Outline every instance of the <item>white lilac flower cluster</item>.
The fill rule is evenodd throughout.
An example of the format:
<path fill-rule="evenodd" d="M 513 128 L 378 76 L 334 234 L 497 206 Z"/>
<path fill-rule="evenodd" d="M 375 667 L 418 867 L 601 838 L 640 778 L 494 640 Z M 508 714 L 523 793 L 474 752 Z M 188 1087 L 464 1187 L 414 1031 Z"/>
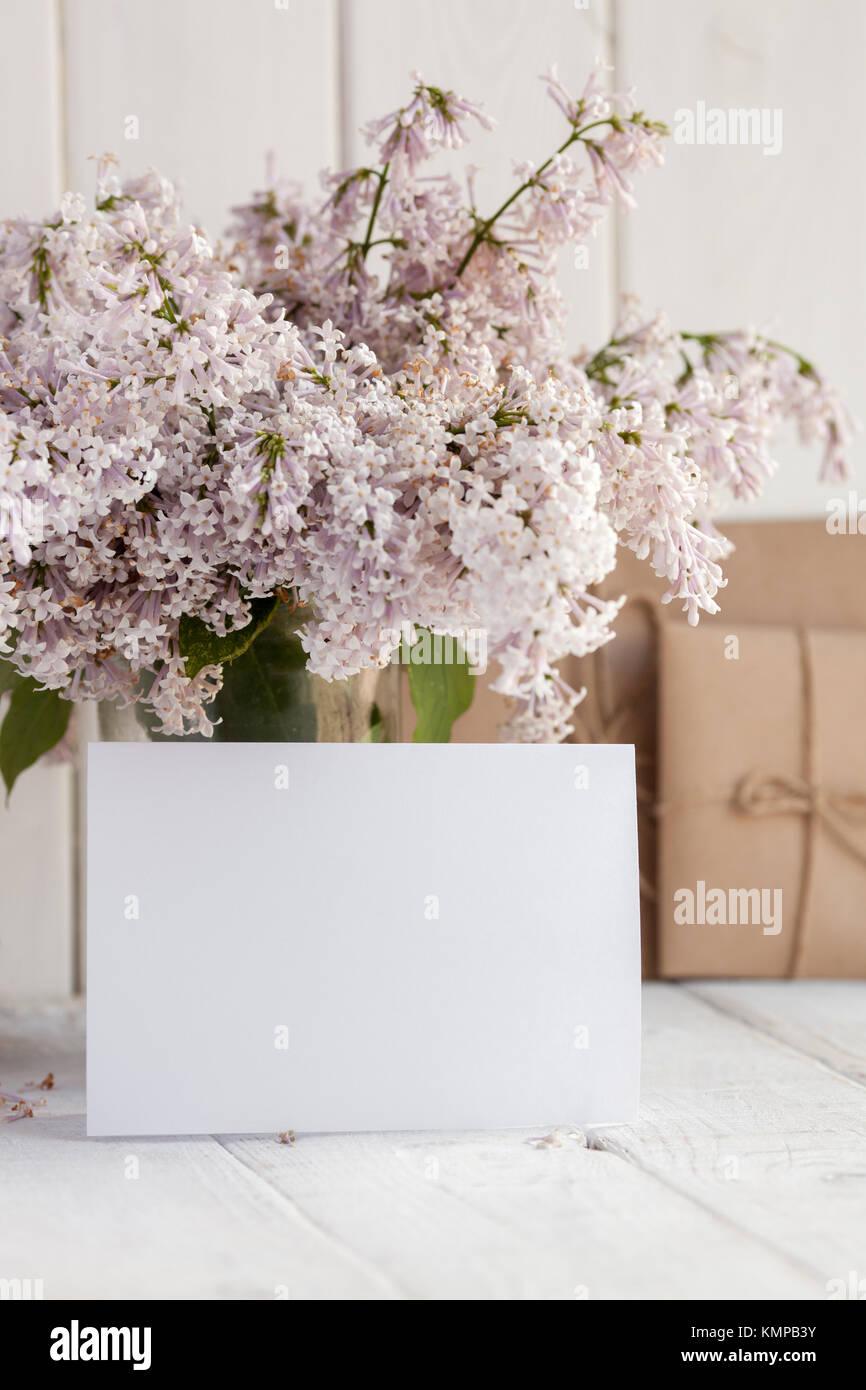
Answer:
<path fill-rule="evenodd" d="M 631 204 L 633 171 L 661 161 L 662 129 L 635 110 L 631 95 L 609 95 L 595 74 L 577 101 L 550 75 L 548 87 L 568 123 L 563 145 L 544 165 L 518 167 L 516 191 L 494 215 L 483 217 L 452 180 L 420 172 L 436 150 L 461 146 L 469 121 L 489 123 L 478 107 L 416 79 L 411 103 L 368 128 L 378 163 L 324 178 L 324 198 L 311 206 L 294 187 L 278 185 L 238 212 L 229 256 L 183 222 L 172 187 L 154 174 L 122 184 L 103 161 L 94 210 L 71 194 L 51 222 L 7 221 L 0 235 L 0 651 L 23 673 L 70 698 L 147 702 L 167 732 L 210 731 L 207 708 L 222 679 L 218 665 L 187 678 L 177 636 L 182 615 L 200 617 L 219 635 L 249 623 L 251 600 L 277 594 L 310 609 L 302 637 L 311 670 L 330 680 L 386 663 L 405 623 L 447 633 L 483 626 L 500 671 L 494 685 L 516 701 L 506 737 L 538 741 L 562 739 L 577 698 L 556 673 L 562 656 L 588 653 L 610 638 L 618 603 L 600 601 L 591 590 L 613 567 L 618 542 L 647 557 L 695 622 L 700 610 L 715 611 L 726 544 L 709 520 L 722 495 L 753 496 L 773 469 L 771 438 L 786 416 L 823 443 L 828 472 L 841 475 L 850 427 L 841 405 L 808 362 L 755 333 L 688 335 L 629 314 L 603 349 L 578 361 L 567 353 L 555 261 L 563 244 L 584 242 L 614 199 Z"/>

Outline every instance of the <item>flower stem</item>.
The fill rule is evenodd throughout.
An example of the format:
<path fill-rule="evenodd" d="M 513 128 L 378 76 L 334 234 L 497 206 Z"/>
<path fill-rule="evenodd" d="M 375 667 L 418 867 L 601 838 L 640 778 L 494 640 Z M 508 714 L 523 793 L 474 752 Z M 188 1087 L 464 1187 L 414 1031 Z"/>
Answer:
<path fill-rule="evenodd" d="M 765 345 L 792 357 L 798 362 L 798 369 L 801 375 L 813 377 L 817 376 L 816 370 L 811 362 L 796 350 L 778 340 L 763 338 L 762 340 Z M 712 346 L 716 342 L 724 339 L 727 335 L 723 332 L 717 332 L 700 333 L 682 332 L 678 335 L 683 339 L 699 342 L 704 349 Z"/>
<path fill-rule="evenodd" d="M 606 118 L 591 123 L 578 130 L 574 130 L 562 145 L 538 167 L 533 176 L 517 187 L 495 212 L 478 227 L 470 244 L 456 271 L 455 279 L 460 277 L 479 246 L 486 238 L 490 230 L 498 219 L 517 199 L 525 191 L 536 183 L 538 179 L 550 166 L 556 156 L 565 152 L 575 141 L 582 139 L 586 132 L 596 127 L 613 123 L 613 118 Z"/>
<path fill-rule="evenodd" d="M 360 257 L 365 258 L 373 243 L 372 239 L 374 227 L 384 189 L 387 182 L 390 164 L 386 163 L 381 171 L 377 175 L 379 182 L 372 206 L 364 240 L 361 247 Z"/>

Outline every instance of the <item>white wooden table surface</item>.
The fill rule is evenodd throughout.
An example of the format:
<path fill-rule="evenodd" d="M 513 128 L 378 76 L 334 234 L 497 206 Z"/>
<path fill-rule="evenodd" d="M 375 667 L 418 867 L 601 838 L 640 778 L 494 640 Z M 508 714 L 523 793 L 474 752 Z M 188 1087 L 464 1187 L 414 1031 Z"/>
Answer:
<path fill-rule="evenodd" d="M 866 983 L 654 983 L 644 988 L 644 1087 L 640 1122 L 575 1137 L 564 1124 L 557 1141 L 534 1146 L 526 1132 L 301 1136 L 291 1148 L 272 1137 L 96 1140 L 85 1139 L 83 1017 L 76 1005 L 0 1014 L 0 1082 L 8 1090 L 53 1072 L 57 1083 L 34 1118 L 0 1126 L 0 1278 L 42 1279 L 44 1297 L 558 1299 L 655 1298 L 826 1298 L 828 1281 L 866 1279 Z"/>

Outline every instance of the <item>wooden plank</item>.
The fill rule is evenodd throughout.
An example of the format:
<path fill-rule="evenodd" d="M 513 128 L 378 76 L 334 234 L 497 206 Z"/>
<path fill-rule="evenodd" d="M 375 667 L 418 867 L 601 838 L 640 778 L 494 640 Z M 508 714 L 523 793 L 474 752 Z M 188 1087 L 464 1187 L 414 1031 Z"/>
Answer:
<path fill-rule="evenodd" d="M 808 1054 L 834 1070 L 862 1084 L 866 1084 L 866 988 L 861 981 L 806 980 L 797 982 L 794 992 L 787 981 L 693 981 L 687 988 L 707 1003 Z"/>
<path fill-rule="evenodd" d="M 315 1224 L 377 1266 L 413 1298 L 495 1299 L 724 1298 L 736 1287 L 744 1297 L 811 1297 L 817 1286 L 798 1269 L 616 1156 L 587 1149 L 563 1130 L 560 1147 L 529 1145 L 526 1133 L 423 1135 L 302 1136 L 286 1161 L 275 1147 L 262 1140 L 230 1140 L 229 1149 L 302 1208 Z"/>
<path fill-rule="evenodd" d="M 1 1126 L 0 1163 L 5 1200 L 2 1257 L 3 1277 L 42 1278 L 45 1298 L 390 1298 L 398 1295 L 387 1279 L 315 1228 L 295 1206 L 212 1138 L 87 1140 L 83 1131 L 83 1013 L 66 1009 L 30 1016 L 0 1014 L 0 1052 L 3 1082 L 7 1089 L 54 1072 L 57 1083 L 37 1117 Z"/>
<path fill-rule="evenodd" d="M 70 771 L 57 766 L 34 769 L 23 776 L 8 808 L 0 801 L 0 999 L 20 999 L 68 994 L 71 981 Z M 58 96 L 60 88 L 59 37 L 53 0 L 9 0 L 3 5 L 0 50 L 0 126 L 4 133 L 0 149 L 1 217 L 52 215 L 57 206 L 61 189 L 62 148 Z"/>
<path fill-rule="evenodd" d="M 866 1109 L 862 1085 L 710 1006 L 681 988 L 658 984 L 644 988 L 645 1065 L 640 1122 L 636 1125 L 595 1131 L 593 1142 L 635 1163 L 676 1190 L 809 1271 L 820 1289 L 863 1264 L 863 1231 L 866 1224 Z M 794 1013 L 800 982 L 787 984 Z M 861 986 L 861 1008 L 866 999 L 866 987 Z"/>
<path fill-rule="evenodd" d="M 40 217 L 55 213 L 61 189 L 62 154 L 59 109 L 60 73 L 59 37 L 54 0 L 5 0 L 2 9 L 2 41 L 0 45 L 0 127 L 4 134 L 0 149 L 0 188 L 2 192 L 1 218 L 23 214 Z"/>
<path fill-rule="evenodd" d="M 0 1128 L 0 1172 L 11 1197 L 4 1219 L 3 1275 L 44 1278 L 46 1297 L 270 1297 L 279 1285 L 293 1297 L 550 1298 L 808 1297 L 816 1293 L 815 1280 L 792 1263 L 631 1163 L 562 1133 L 560 1145 L 532 1146 L 526 1134 L 301 1136 L 292 1148 L 267 1138 L 86 1141 L 82 1125 L 83 1018 L 79 1009 L 0 1012 L 0 1077 L 9 1088 L 54 1072 L 57 1084 L 37 1118 Z M 139 1180 L 124 1178 L 130 1156 L 140 1162 Z"/>
<path fill-rule="evenodd" d="M 645 183 L 640 209 L 622 224 L 624 289 L 639 294 L 648 309 L 664 308 L 678 327 L 695 330 L 773 323 L 775 336 L 798 347 L 844 390 L 854 409 L 862 402 L 862 325 L 866 317 L 866 202 L 863 181 L 852 173 L 859 165 L 862 77 L 866 56 L 866 8 L 842 0 L 829 0 L 817 10 L 811 0 L 731 0 L 724 5 L 695 4 L 693 0 L 619 0 L 617 50 L 620 85 L 637 84 L 642 107 L 673 125 L 677 110 L 696 112 L 698 101 L 710 108 L 782 111 L 782 152 L 765 156 L 760 146 L 668 143 L 667 167 Z M 825 515 L 824 499 L 839 489 L 818 487 L 815 455 L 791 442 L 780 453 L 784 466 L 751 516 Z M 827 216 L 828 190 L 834 190 L 832 223 Z M 862 436 L 855 457 L 865 457 Z"/>
<path fill-rule="evenodd" d="M 153 0 L 145 8 L 102 0 L 89 0 L 86 5 L 64 1 L 67 62 L 67 116 L 71 183 L 89 194 L 95 177 L 87 158 L 111 150 L 121 158 L 121 172 L 136 173 L 151 165 L 183 186 L 185 209 L 215 237 L 224 232 L 230 208 L 264 185 L 266 153 L 273 150 L 278 171 L 312 185 L 321 166 L 337 162 L 337 62 L 334 0 L 290 0 L 252 5 L 245 0 Z M 134 127 L 128 118 L 138 121 L 137 139 L 125 138 Z"/>
<path fill-rule="evenodd" d="M 6 1002 L 61 998 L 71 993 L 74 975 L 74 915 L 73 770 L 70 765 L 46 765 L 27 769 L 15 786 L 8 806 L 0 795 L 0 1001 Z"/>
<path fill-rule="evenodd" d="M 563 117 L 546 95 L 538 76 L 557 61 L 563 81 L 580 91 L 597 55 L 604 56 L 610 46 L 610 4 L 597 0 L 588 9 L 566 4 L 541 6 L 531 0 L 476 0 L 470 5 L 458 0 L 353 0 L 344 6 L 345 138 L 349 164 L 369 159 L 368 149 L 359 132 L 367 121 L 405 104 L 412 89 L 411 69 L 419 69 L 429 81 L 484 104 L 498 124 L 494 132 L 474 131 L 471 145 L 440 164 L 458 176 L 470 162 L 480 167 L 476 184 L 480 208 L 493 210 L 515 185 L 512 161 L 530 159 L 540 164 L 564 139 Z M 589 266 L 576 269 L 572 252 L 563 253 L 559 280 L 570 306 L 569 329 L 572 346 L 599 345 L 607 338 L 615 312 L 612 219 L 589 244 Z"/>
<path fill-rule="evenodd" d="M 74 993 L 84 995 L 86 978 L 86 899 L 87 811 L 87 767 L 88 743 L 99 741 L 99 705 L 95 702 L 85 702 L 76 708 L 76 720 L 78 735 L 78 747 L 75 771 L 74 811 L 76 827 L 77 860 L 74 887 Z"/>

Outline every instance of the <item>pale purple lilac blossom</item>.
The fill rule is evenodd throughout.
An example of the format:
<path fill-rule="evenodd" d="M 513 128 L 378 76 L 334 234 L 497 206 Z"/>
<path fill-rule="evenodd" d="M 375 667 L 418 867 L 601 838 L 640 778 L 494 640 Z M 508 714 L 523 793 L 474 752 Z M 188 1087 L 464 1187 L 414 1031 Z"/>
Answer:
<path fill-rule="evenodd" d="M 250 599 L 287 591 L 314 614 L 301 633 L 312 671 L 330 680 L 389 662 L 393 635 L 406 622 L 446 633 L 482 626 L 500 670 L 494 685 L 516 703 L 505 737 L 539 741 L 563 739 L 578 696 L 557 674 L 563 656 L 587 654 L 611 638 L 618 605 L 590 592 L 613 569 L 619 542 L 646 557 L 690 615 L 715 611 L 727 544 L 710 520 L 724 496 L 754 497 L 774 468 L 771 441 L 785 416 L 824 445 L 827 475 L 842 477 L 851 422 L 832 391 L 809 364 L 754 332 L 687 337 L 629 310 L 604 349 L 574 360 L 565 348 L 563 299 L 554 281 L 560 248 L 587 240 L 615 198 L 630 206 L 634 171 L 661 162 L 662 129 L 635 111 L 632 96 L 607 93 L 597 71 L 577 100 L 550 74 L 547 87 L 568 121 L 562 148 L 542 164 L 517 166 L 517 192 L 494 216 L 484 217 L 450 177 L 430 176 L 424 167 L 437 150 L 462 146 L 470 122 L 490 123 L 479 107 L 417 80 L 410 104 L 368 127 L 379 164 L 323 177 L 323 198 L 307 204 L 296 185 L 278 185 L 237 211 L 231 253 L 220 253 L 182 220 L 173 188 L 154 173 L 122 184 L 102 162 L 95 210 L 70 193 L 52 222 L 7 221 L 0 234 L 0 495 L 24 520 L 0 540 L 0 649 L 20 670 L 70 698 L 147 702 L 167 733 L 211 732 L 208 705 L 221 683 L 220 667 L 187 679 L 177 645 L 180 616 L 199 615 L 219 633 L 248 623 Z M 42 529 L 27 531 L 25 502 L 38 505 Z"/>

